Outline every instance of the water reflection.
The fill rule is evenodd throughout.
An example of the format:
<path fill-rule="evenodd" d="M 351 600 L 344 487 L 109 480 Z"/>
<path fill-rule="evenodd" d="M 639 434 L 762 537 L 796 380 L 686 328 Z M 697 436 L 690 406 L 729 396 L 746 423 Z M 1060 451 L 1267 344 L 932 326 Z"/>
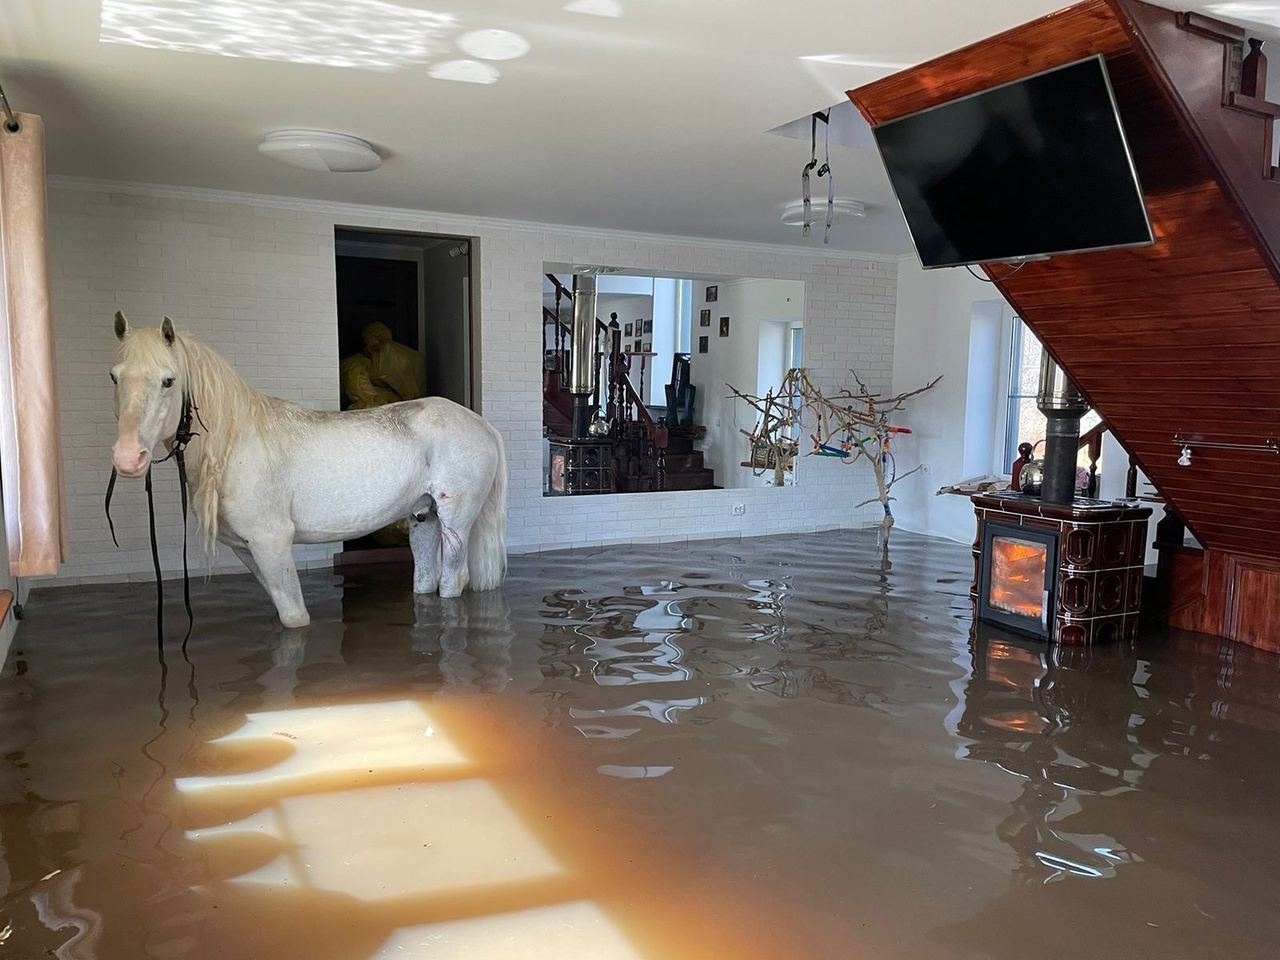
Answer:
<path fill-rule="evenodd" d="M 785 580 L 750 578 L 728 582 L 711 581 L 695 572 L 682 577 L 628 587 L 623 593 L 594 597 L 572 591 L 560 591 L 544 598 L 541 666 L 548 685 L 543 689 L 558 697 L 570 692 L 555 680 L 571 680 L 573 700 L 588 704 L 571 706 L 564 712 L 580 735 L 590 740 L 617 741 L 636 737 L 648 747 L 662 739 L 647 722 L 668 726 L 699 721 L 698 710 L 713 699 L 703 692 L 711 676 L 742 678 L 770 692 L 777 665 L 766 669 L 744 665 L 743 648 L 766 649 L 782 646 L 786 632 L 785 602 L 789 587 Z M 652 779 L 668 775 L 677 767 L 661 747 L 644 751 L 644 764 L 598 764 L 597 773 L 617 779 Z"/>
<path fill-rule="evenodd" d="M 567 958 L 986 957 L 1271 956 L 1280 936 L 1269 865 L 1280 860 L 1273 805 L 1280 783 L 1280 665 L 1278 658 L 1221 642 L 1152 634 L 1133 647 L 1051 651 L 968 623 L 968 549 L 895 534 L 890 564 L 872 537 L 843 532 L 740 543 L 516 558 L 503 592 L 414 600 L 402 570 L 306 577 L 311 627 L 282 632 L 251 579 L 198 584 L 194 681 L 177 663 L 160 700 L 147 588 L 83 587 L 33 604 L 0 689 L 0 956 L 122 960 L 389 960 L 401 957 L 539 955 Z"/>
<path fill-rule="evenodd" d="M 1069 875 L 1093 878 L 1111 877 L 1119 865 L 1142 861 L 1113 836 L 1073 831 L 1072 825 L 1100 821 L 1084 814 L 1086 808 L 1137 788 L 1142 771 L 1149 767 L 1154 755 L 1139 745 L 1129 729 L 1139 699 L 1138 688 L 1131 684 L 1136 659 L 1130 647 L 1068 648 L 1021 640 L 980 622 L 974 626 L 971 642 L 971 672 L 964 686 L 954 733 L 963 741 L 957 756 L 994 765 L 1021 782 L 1009 813 L 997 826 L 997 836 L 1019 856 L 1015 877 L 1020 882 L 1051 883 Z"/>

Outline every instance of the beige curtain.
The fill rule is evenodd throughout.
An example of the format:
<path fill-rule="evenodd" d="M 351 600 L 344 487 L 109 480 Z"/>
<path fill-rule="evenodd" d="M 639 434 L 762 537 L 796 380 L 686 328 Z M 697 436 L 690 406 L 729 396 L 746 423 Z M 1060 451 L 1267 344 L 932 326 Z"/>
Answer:
<path fill-rule="evenodd" d="M 37 115 L 17 114 L 21 129 L 13 133 L 0 124 L 0 471 L 10 568 L 15 577 L 28 577 L 55 574 L 66 553 L 66 532 L 46 243 L 46 207 L 43 121 Z"/>

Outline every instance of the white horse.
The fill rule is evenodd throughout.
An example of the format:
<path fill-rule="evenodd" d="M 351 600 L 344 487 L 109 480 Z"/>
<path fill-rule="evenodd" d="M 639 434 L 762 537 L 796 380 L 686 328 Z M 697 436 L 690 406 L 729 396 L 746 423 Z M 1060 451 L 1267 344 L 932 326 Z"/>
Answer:
<path fill-rule="evenodd" d="M 499 587 L 505 574 L 507 468 L 501 435 L 475 413 L 444 398 L 430 398 L 341 413 L 312 410 L 252 389 L 218 353 L 176 329 L 167 316 L 160 328 L 132 329 L 122 313 L 116 313 L 114 330 L 120 342 L 118 361 L 111 370 L 119 430 L 111 459 L 120 476 L 144 477 L 158 449 L 172 450 L 187 397 L 198 411 L 194 437 L 186 451 L 194 493 L 194 511 L 210 554 L 219 541 L 228 545 L 268 592 L 285 627 L 309 624 L 291 548 L 294 543 L 318 543 L 354 539 L 408 516 L 414 565 L 413 591 L 455 598 L 465 589 L 486 590 Z"/>

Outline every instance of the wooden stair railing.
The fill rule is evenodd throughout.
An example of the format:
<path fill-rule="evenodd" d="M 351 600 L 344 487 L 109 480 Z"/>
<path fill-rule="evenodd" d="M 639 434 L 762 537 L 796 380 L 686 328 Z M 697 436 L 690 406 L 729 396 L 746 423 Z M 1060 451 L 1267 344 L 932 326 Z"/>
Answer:
<path fill-rule="evenodd" d="M 1098 491 L 1098 464 L 1102 454 L 1102 444 L 1104 435 L 1109 429 L 1105 420 L 1100 420 L 1098 424 L 1081 434 L 1077 449 L 1086 449 L 1089 462 L 1089 473 L 1084 495 L 1090 498 L 1096 498 Z"/>
<path fill-rule="evenodd" d="M 1105 419 L 1080 435 L 1077 450 L 1086 449 L 1089 462 L 1089 475 L 1084 494 L 1090 498 L 1097 498 L 1099 489 L 1099 465 L 1102 454 L 1103 437 L 1112 430 Z M 1138 467 L 1136 462 L 1126 449 L 1127 463 L 1125 489 L 1125 498 L 1130 499 L 1137 499 Z M 1154 498 L 1145 497 L 1149 500 Z"/>

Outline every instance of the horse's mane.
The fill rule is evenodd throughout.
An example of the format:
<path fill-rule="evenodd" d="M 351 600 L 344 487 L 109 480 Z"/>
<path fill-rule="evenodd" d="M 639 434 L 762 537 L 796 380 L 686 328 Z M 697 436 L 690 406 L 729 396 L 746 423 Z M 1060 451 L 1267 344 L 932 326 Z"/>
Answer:
<path fill-rule="evenodd" d="M 292 406 L 252 388 L 224 358 L 192 336 L 178 332 L 173 348 L 166 343 L 159 329 L 134 329 L 120 346 L 121 357 L 163 367 L 176 358 L 182 382 L 198 413 L 193 419 L 192 427 L 196 435 L 186 452 L 195 481 L 192 503 L 206 551 L 211 558 L 216 548 L 218 529 L 219 494 L 231 454 L 243 430 L 249 425 L 264 434 L 272 419 L 267 415 L 274 406 Z"/>

